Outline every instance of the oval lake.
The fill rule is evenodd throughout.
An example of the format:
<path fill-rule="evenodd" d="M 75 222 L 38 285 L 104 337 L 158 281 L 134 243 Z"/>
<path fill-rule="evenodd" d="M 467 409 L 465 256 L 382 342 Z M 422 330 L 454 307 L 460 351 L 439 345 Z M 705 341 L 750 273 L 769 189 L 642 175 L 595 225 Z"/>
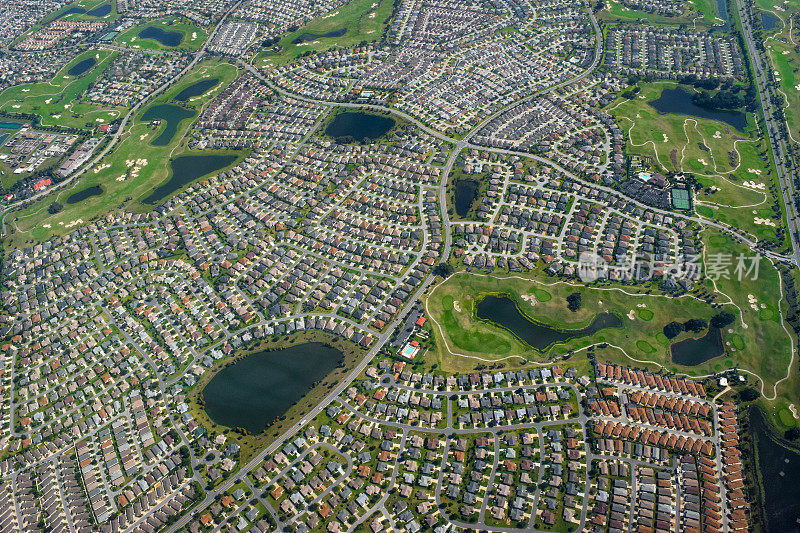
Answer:
<path fill-rule="evenodd" d="M 71 76 L 78 76 L 85 73 L 93 67 L 97 63 L 96 58 L 93 56 L 79 62 L 69 69 L 70 70 L 66 73 Z"/>
<path fill-rule="evenodd" d="M 205 94 L 209 90 L 214 87 L 220 82 L 219 78 L 208 78 L 197 82 L 183 89 L 173 98 L 177 101 L 186 101 L 191 98 Z"/>
<path fill-rule="evenodd" d="M 179 45 L 183 38 L 183 33 L 176 31 L 166 31 L 158 27 L 150 26 L 137 33 L 137 37 L 141 39 L 151 39 L 157 41 L 163 46 L 174 47 Z"/>
<path fill-rule="evenodd" d="M 211 379 L 202 392 L 206 412 L 215 423 L 233 428 L 242 427 L 253 433 L 260 433 L 275 419 L 283 414 L 309 391 L 315 383 L 321 380 L 336 368 L 345 358 L 338 349 L 322 343 L 306 343 L 279 350 L 256 352 L 222 369 Z"/>
<path fill-rule="evenodd" d="M 74 204 L 87 199 L 91 197 L 100 195 L 103 193 L 103 189 L 98 185 L 94 185 L 96 186 L 91 186 L 75 193 L 69 196 L 66 201 L 67 204 Z"/>
<path fill-rule="evenodd" d="M 344 112 L 335 116 L 333 120 L 326 128 L 325 133 L 334 138 L 350 136 L 359 141 L 367 137 L 373 140 L 385 135 L 395 125 L 395 121 L 391 118 L 364 112 Z"/>

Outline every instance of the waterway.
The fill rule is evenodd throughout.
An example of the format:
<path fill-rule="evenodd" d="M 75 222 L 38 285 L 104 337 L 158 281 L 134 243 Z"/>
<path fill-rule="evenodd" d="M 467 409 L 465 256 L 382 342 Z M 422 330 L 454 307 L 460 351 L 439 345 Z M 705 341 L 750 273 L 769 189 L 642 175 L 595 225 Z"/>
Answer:
<path fill-rule="evenodd" d="M 710 110 L 696 105 L 692 100 L 692 95 L 681 87 L 673 89 L 669 88 L 662 91 L 661 95 L 658 99 L 647 102 L 661 114 L 674 114 L 687 115 L 699 118 L 721 121 L 739 130 L 743 132 L 747 125 L 747 118 L 745 113 L 738 111 L 716 110 Z"/>
<path fill-rule="evenodd" d="M 197 179 L 217 171 L 236 161 L 237 155 L 212 154 L 214 155 L 189 155 L 179 156 L 170 162 L 171 175 L 169 180 L 155 189 L 150 195 L 145 198 L 142 202 L 149 205 L 157 205 L 166 197 Z"/>
<path fill-rule="evenodd" d="M 232 428 L 241 427 L 258 434 L 278 417 L 282 415 L 311 389 L 315 383 L 323 379 L 344 360 L 343 354 L 337 349 L 321 343 L 306 343 L 279 350 L 254 353 L 221 370 L 211 379 L 202 392 L 206 412 L 215 423 Z"/>
<path fill-rule="evenodd" d="M 479 182 L 475 180 L 465 179 L 459 179 L 455 184 L 454 202 L 456 214 L 460 217 L 465 217 L 468 213 L 478 196 L 479 186 Z"/>
<path fill-rule="evenodd" d="M 783 446 L 770 431 L 761 410 L 751 406 L 750 417 L 750 428 L 756 443 L 759 473 L 761 480 L 761 496 L 766 522 L 764 529 L 767 533 L 800 533 L 800 498 L 796 491 L 796 484 L 800 476 L 800 451 Z"/>
<path fill-rule="evenodd" d="M 704 336 L 699 338 L 689 338 L 672 344 L 670 348 L 672 361 L 683 366 L 695 366 L 703 363 L 709 360 L 724 354 L 724 347 L 722 333 L 720 329 L 710 325 Z"/>
<path fill-rule="evenodd" d="M 66 201 L 67 204 L 74 204 L 87 199 L 91 197 L 100 195 L 103 193 L 103 189 L 99 185 L 95 185 L 84 189 L 73 194 L 68 197 Z"/>
<path fill-rule="evenodd" d="M 476 309 L 476 314 L 478 318 L 500 326 L 506 329 L 523 341 L 534 348 L 544 350 L 553 344 L 562 342 L 575 338 L 590 336 L 606 328 L 622 328 L 622 320 L 617 316 L 610 313 L 601 313 L 596 316 L 588 327 L 580 329 L 558 329 L 537 322 L 524 315 L 513 300 L 506 296 L 487 295 L 478 302 Z"/>
<path fill-rule="evenodd" d="M 325 133 L 334 138 L 350 136 L 359 141 L 366 137 L 372 140 L 377 139 L 386 134 L 395 125 L 395 121 L 391 118 L 369 113 L 361 112 L 344 112 L 335 116 L 333 120 L 326 128 Z"/>
<path fill-rule="evenodd" d="M 97 62 L 96 58 L 93 56 L 80 61 L 68 70 L 67 74 L 71 76 L 79 76 L 83 74 L 92 68 Z"/>
<path fill-rule="evenodd" d="M 195 115 L 196 111 L 186 109 L 180 106 L 169 104 L 158 104 L 147 109 L 142 115 L 140 120 L 148 122 L 155 120 L 162 120 L 166 123 L 163 130 L 160 135 L 150 143 L 155 146 L 166 146 L 171 142 L 176 133 L 180 122 Z"/>
<path fill-rule="evenodd" d="M 137 33 L 138 38 L 143 39 L 151 39 L 160 43 L 162 46 L 173 47 L 179 46 L 183 38 L 183 33 L 176 31 L 166 31 L 158 27 L 150 26 Z"/>
<path fill-rule="evenodd" d="M 346 34 L 348 28 L 340 28 L 342 29 L 332 31 L 324 34 L 304 33 L 299 36 L 290 42 L 293 44 L 299 44 L 308 41 L 313 41 L 322 38 L 327 38 L 340 37 Z"/>
<path fill-rule="evenodd" d="M 199 81 L 183 89 L 174 99 L 177 101 L 186 101 L 194 97 L 202 95 L 219 83 L 219 78 L 208 78 Z"/>

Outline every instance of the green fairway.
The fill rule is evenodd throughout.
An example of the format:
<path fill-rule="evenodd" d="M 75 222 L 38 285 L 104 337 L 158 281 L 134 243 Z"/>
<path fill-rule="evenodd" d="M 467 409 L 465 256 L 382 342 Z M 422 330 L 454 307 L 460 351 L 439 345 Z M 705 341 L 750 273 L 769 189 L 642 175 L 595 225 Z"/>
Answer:
<path fill-rule="evenodd" d="M 170 161 L 180 155 L 203 154 L 233 154 L 239 157 L 226 168 L 233 166 L 246 156 L 246 152 L 223 150 L 191 151 L 187 145 L 187 134 L 200 111 L 208 102 L 235 78 L 238 69 L 232 65 L 211 59 L 198 65 L 178 83 L 165 93 L 143 108 L 126 132 L 121 143 L 97 165 L 84 174 L 70 187 L 53 194 L 25 209 L 16 213 L 15 231 L 9 235 L 8 243 L 12 246 L 21 245 L 29 239 L 43 240 L 54 235 L 60 235 L 112 210 L 123 208 L 133 211 L 147 211 L 154 207 L 140 203 L 156 187 L 167 180 L 170 174 Z M 151 144 L 167 125 L 162 123 L 160 127 L 154 129 L 140 118 L 150 107 L 170 102 L 181 90 L 206 77 L 220 77 L 220 83 L 206 94 L 183 105 L 196 110 L 195 119 L 181 121 L 171 141 L 163 147 Z M 66 200 L 71 194 L 94 185 L 101 185 L 104 193 L 74 204 L 66 204 Z M 55 200 L 63 205 L 64 209 L 56 215 L 50 215 L 46 209 Z"/>
<path fill-rule="evenodd" d="M 280 51 L 275 53 L 271 48 L 262 50 L 254 59 L 253 64 L 260 68 L 269 68 L 282 65 L 309 51 L 322 51 L 337 47 L 345 48 L 355 46 L 362 42 L 371 42 L 381 38 L 393 8 L 393 0 L 353 0 L 329 14 L 315 19 L 293 32 L 281 38 L 278 44 Z M 333 32 L 339 32 L 346 28 L 345 34 L 335 37 L 324 37 L 310 38 L 298 43 L 292 43 L 304 34 L 310 34 L 321 36 Z"/>
<path fill-rule="evenodd" d="M 658 98 L 664 89 L 676 87 L 676 82 L 640 83 L 641 92 L 631 100 L 620 98 L 606 108 L 630 134 L 626 153 L 651 162 L 646 168 L 663 173 L 690 173 L 703 187 L 696 192 L 694 203 L 697 213 L 744 230 L 759 241 L 774 241 L 775 250 L 782 250 L 788 245 L 787 234 L 778 231 L 784 218 L 783 206 L 773 189 L 777 187 L 776 173 L 768 146 L 761 138 L 754 126 L 754 117 L 749 115 L 747 132 L 738 132 L 725 123 L 713 120 L 674 114 L 659 114 L 648 102 Z"/>
<path fill-rule="evenodd" d="M 588 346 L 606 342 L 635 359 L 667 367 L 674 366 L 670 361 L 669 342 L 663 334 L 663 327 L 673 320 L 684 321 L 694 318 L 709 319 L 719 311 L 706 302 L 702 293 L 686 295 L 678 298 L 646 293 L 647 288 L 617 287 L 610 285 L 602 287 L 587 287 L 559 281 L 545 283 L 540 275 L 505 277 L 486 276 L 461 272 L 434 288 L 425 302 L 426 309 L 433 323 L 437 348 L 425 355 L 447 372 L 467 371 L 479 363 L 488 364 L 499 361 L 514 364 L 523 360 L 546 361 Z M 587 326 L 599 312 L 611 312 L 622 318 L 622 327 L 603 329 L 590 336 L 572 339 L 552 346 L 543 353 L 530 347 L 504 328 L 475 318 L 475 304 L 484 294 L 506 294 L 515 301 L 521 311 L 543 324 L 556 328 L 575 329 Z M 756 367 L 755 354 L 760 353 L 755 335 L 761 331 L 757 328 L 744 328 L 737 322 L 731 328 L 754 358 L 746 361 Z M 567 310 L 566 297 L 575 291 L 581 294 L 582 306 L 576 313 Z M 718 357 L 697 366 L 680 368 L 684 372 L 708 373 Z M 719 299 L 723 309 L 737 314 L 737 309 Z M 550 298 L 542 301 L 535 295 L 545 289 Z M 696 335 L 682 332 L 673 342 Z M 778 374 L 773 372 L 767 375 L 773 378 Z M 627 365 L 637 362 L 630 358 Z"/>
<path fill-rule="evenodd" d="M 119 52 L 108 50 L 89 50 L 77 56 L 65 66 L 49 81 L 32 84 L 26 84 L 10 87 L 0 94 L 0 110 L 13 114 L 17 113 L 34 114 L 41 117 L 41 124 L 83 129 L 93 129 L 97 126 L 111 121 L 124 115 L 125 108 L 102 106 L 83 98 L 86 90 L 108 67 Z M 68 75 L 70 69 L 83 60 L 93 57 L 98 61 L 90 70 L 79 76 Z"/>
<path fill-rule="evenodd" d="M 159 50 L 163 49 L 174 50 L 185 50 L 194 51 L 199 49 L 207 37 L 206 31 L 195 25 L 184 22 L 181 18 L 172 16 L 151 21 L 145 24 L 135 26 L 118 35 L 115 40 L 118 44 L 142 49 Z M 138 35 L 149 28 L 156 28 L 166 32 L 176 32 L 181 34 L 180 43 L 176 46 L 168 46 L 153 38 L 143 38 Z"/>
<path fill-rule="evenodd" d="M 618 0 L 606 0 L 604 9 L 598 15 L 598 19 L 610 22 L 639 22 L 665 26 L 674 25 L 695 25 L 699 27 L 709 27 L 714 24 L 716 16 L 716 9 L 713 0 L 693 0 L 687 4 L 684 13 L 674 16 L 667 16 L 627 7 Z"/>

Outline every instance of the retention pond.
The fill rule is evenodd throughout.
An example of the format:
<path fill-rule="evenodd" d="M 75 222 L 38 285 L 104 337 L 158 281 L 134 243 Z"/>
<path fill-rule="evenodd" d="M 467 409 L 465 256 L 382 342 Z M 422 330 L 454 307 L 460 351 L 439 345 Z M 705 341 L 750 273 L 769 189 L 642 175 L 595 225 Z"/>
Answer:
<path fill-rule="evenodd" d="M 206 411 L 215 423 L 233 428 L 241 427 L 253 433 L 260 433 L 274 420 L 285 413 L 288 409 L 310 391 L 314 384 L 323 379 L 345 359 L 339 350 L 322 343 L 306 343 L 275 351 L 264 351 L 251 354 L 218 372 L 205 387 L 202 393 Z"/>
<path fill-rule="evenodd" d="M 575 338 L 590 336 L 606 328 L 620 328 L 623 324 L 619 317 L 610 313 L 602 313 L 597 315 L 588 327 L 580 329 L 563 329 L 555 328 L 536 322 L 521 312 L 516 303 L 511 298 L 504 296 L 487 295 L 478 302 L 476 309 L 477 318 L 487 321 L 504 328 L 532 347 L 543 351 L 553 344 L 562 342 Z"/>

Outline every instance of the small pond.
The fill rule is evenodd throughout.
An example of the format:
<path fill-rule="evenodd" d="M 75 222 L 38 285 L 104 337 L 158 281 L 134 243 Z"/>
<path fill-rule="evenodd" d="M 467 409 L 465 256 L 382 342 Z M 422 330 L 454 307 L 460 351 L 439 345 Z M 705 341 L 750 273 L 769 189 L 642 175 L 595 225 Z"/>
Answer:
<path fill-rule="evenodd" d="M 183 38 L 183 33 L 176 31 L 167 31 L 158 27 L 150 26 L 137 33 L 138 38 L 143 39 L 151 39 L 157 41 L 163 46 L 174 47 L 178 46 L 181 42 Z"/>
<path fill-rule="evenodd" d="M 219 83 L 219 78 L 208 78 L 197 82 L 185 88 L 178 93 L 174 99 L 178 101 L 186 101 L 194 97 L 202 95 Z"/>
<path fill-rule="evenodd" d="M 543 351 L 553 344 L 562 342 L 575 338 L 590 336 L 606 328 L 622 328 L 622 320 L 617 316 L 610 313 L 600 313 L 593 320 L 589 326 L 581 329 L 557 329 L 534 321 L 521 312 L 516 303 L 511 298 L 504 296 L 487 295 L 478 302 L 476 309 L 477 318 L 487 321 L 504 328 L 532 347 Z"/>
<path fill-rule="evenodd" d="M 97 7 L 87 12 L 86 11 L 86 15 L 96 17 L 104 17 L 110 14 L 112 9 L 111 4 L 106 4 Z"/>
<path fill-rule="evenodd" d="M 229 165 L 237 159 L 237 155 L 189 155 L 179 156 L 170 162 L 171 172 L 170 180 L 156 188 L 153 192 L 142 201 L 144 204 L 155 205 L 174 192 L 197 179 L 212 173 Z"/>
<path fill-rule="evenodd" d="M 82 190 L 75 193 L 69 196 L 66 201 L 67 204 L 74 204 L 87 199 L 91 197 L 100 195 L 103 193 L 103 189 L 99 185 L 95 185 Z"/>
<path fill-rule="evenodd" d="M 196 111 L 186 109 L 180 106 L 169 104 L 158 104 L 147 109 L 142 115 L 140 120 L 144 121 L 163 120 L 166 124 L 160 135 L 150 143 L 155 146 L 166 146 L 171 142 L 176 133 L 180 122 L 195 115 Z"/>
<path fill-rule="evenodd" d="M 367 137 L 374 140 L 386 134 L 395 125 L 395 121 L 391 118 L 364 112 L 344 112 L 337 115 L 327 127 L 325 133 L 334 138 L 350 136 L 359 141 Z"/>
<path fill-rule="evenodd" d="M 722 26 L 719 26 L 719 28 L 726 32 L 730 30 L 730 26 L 729 15 L 728 9 L 727 0 L 716 0 L 717 10 L 717 16 L 725 22 Z"/>
<path fill-rule="evenodd" d="M 71 76 L 79 76 L 83 74 L 89 70 L 97 63 L 96 58 L 93 56 L 80 61 L 68 70 L 67 74 Z"/>
<path fill-rule="evenodd" d="M 676 114 L 687 115 L 699 118 L 721 121 L 739 130 L 743 132 L 747 125 L 747 118 L 745 113 L 739 111 L 713 110 L 707 109 L 696 105 L 692 100 L 692 94 L 680 87 L 673 89 L 670 88 L 662 90 L 660 98 L 647 102 L 661 114 Z"/>
<path fill-rule="evenodd" d="M 760 494 L 765 515 L 766 526 L 762 529 L 769 533 L 797 533 L 800 529 L 800 498 L 795 491 L 797 481 L 800 477 L 800 451 L 783 446 L 770 431 L 767 426 L 768 422 L 759 408 L 752 406 L 750 412 L 750 425 L 756 444 L 762 489 Z"/>
<path fill-rule="evenodd" d="M 781 25 L 780 20 L 777 16 L 770 12 L 762 11 L 761 14 L 762 28 L 766 31 L 770 31 Z"/>
<path fill-rule="evenodd" d="M 21 128 L 21 124 L 20 123 L 12 122 L 4 122 L 0 121 L 0 129 L 17 130 Z"/>
<path fill-rule="evenodd" d="M 220 371 L 211 379 L 202 392 L 206 412 L 215 423 L 233 428 L 242 427 L 254 433 L 260 433 L 274 420 L 283 414 L 312 388 L 314 384 L 327 376 L 345 359 L 339 350 L 322 343 L 306 343 L 279 350 L 253 353 Z"/>
<path fill-rule="evenodd" d="M 290 42 L 293 44 L 298 44 L 309 41 L 313 41 L 317 39 L 323 38 L 327 38 L 340 37 L 346 34 L 348 28 L 340 28 L 342 29 L 332 31 L 324 34 L 304 33 L 299 36 Z"/>
<path fill-rule="evenodd" d="M 693 366 L 701 364 L 724 353 L 724 347 L 721 330 L 710 325 L 705 335 L 699 338 L 688 338 L 672 344 L 670 348 L 672 361 L 683 366 Z"/>
<path fill-rule="evenodd" d="M 465 217 L 471 208 L 474 202 L 477 198 L 480 184 L 477 180 L 461 179 L 455 182 L 454 202 L 456 214 L 460 217 Z"/>

